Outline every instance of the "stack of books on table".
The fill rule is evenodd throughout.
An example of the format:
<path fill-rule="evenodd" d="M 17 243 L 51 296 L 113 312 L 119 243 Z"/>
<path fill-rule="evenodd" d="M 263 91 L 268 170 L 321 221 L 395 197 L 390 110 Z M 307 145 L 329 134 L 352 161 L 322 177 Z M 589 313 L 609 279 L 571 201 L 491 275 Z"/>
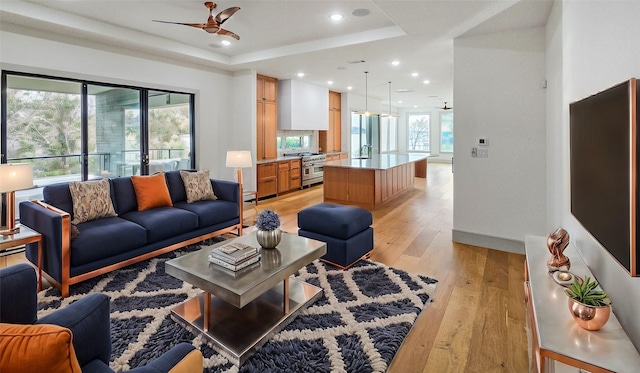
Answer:
<path fill-rule="evenodd" d="M 258 262 L 260 260 L 261 256 L 256 248 L 239 242 L 231 243 L 213 248 L 209 257 L 209 261 L 231 271 L 237 271 Z"/>

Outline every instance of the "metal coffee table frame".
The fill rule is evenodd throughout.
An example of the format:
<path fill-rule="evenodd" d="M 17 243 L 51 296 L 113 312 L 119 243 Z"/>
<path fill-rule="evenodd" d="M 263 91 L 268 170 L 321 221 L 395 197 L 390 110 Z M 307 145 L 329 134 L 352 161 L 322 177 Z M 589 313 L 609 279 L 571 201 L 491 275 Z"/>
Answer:
<path fill-rule="evenodd" d="M 239 366 L 269 339 L 288 324 L 303 310 L 319 298 L 324 290 L 310 284 L 291 278 L 292 274 L 326 253 L 326 243 L 294 235 L 283 233 L 282 240 L 276 249 L 270 250 L 262 249 L 262 260 L 257 264 L 234 273 L 207 261 L 211 248 L 229 243 L 225 241 L 166 262 L 166 273 L 185 281 L 203 290 L 202 294 L 179 305 L 171 311 L 172 318 L 179 324 L 195 334 L 202 334 L 215 349 L 230 360 L 235 365 Z M 259 248 L 254 232 L 236 240 Z"/>

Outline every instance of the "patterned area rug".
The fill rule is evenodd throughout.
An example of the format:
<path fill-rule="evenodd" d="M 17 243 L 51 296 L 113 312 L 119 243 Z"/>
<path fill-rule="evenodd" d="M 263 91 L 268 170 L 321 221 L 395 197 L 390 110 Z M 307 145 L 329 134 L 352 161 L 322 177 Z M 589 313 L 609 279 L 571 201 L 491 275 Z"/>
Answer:
<path fill-rule="evenodd" d="M 161 355 L 177 343 L 187 341 L 200 349 L 204 356 L 205 372 L 385 372 L 422 309 L 429 303 L 437 282 L 433 279 L 412 274 L 369 261 L 363 261 L 346 271 L 337 270 L 318 261 L 313 262 L 298 272 L 295 277 L 325 289 L 323 296 L 278 333 L 238 369 L 209 346 L 202 337 L 195 336 L 175 323 L 168 315 L 174 306 L 198 294 L 200 290 L 165 273 L 164 261 L 197 249 L 192 247 L 127 267 L 71 287 L 71 296 L 62 300 L 57 289 L 51 288 L 39 293 L 39 318 L 90 293 L 102 292 L 111 298 L 112 347 L 111 368 L 117 371 L 124 371 L 145 364 Z"/>

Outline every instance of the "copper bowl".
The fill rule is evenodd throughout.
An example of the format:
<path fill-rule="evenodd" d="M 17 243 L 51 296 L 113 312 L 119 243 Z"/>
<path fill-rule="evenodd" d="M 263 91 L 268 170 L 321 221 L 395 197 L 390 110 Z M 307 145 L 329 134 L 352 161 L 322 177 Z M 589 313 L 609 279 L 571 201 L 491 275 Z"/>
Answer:
<path fill-rule="evenodd" d="M 571 315 L 579 326 L 587 330 L 593 331 L 601 329 L 607 322 L 611 313 L 611 305 L 601 306 L 598 307 L 585 305 L 571 298 L 568 298 L 568 305 Z"/>

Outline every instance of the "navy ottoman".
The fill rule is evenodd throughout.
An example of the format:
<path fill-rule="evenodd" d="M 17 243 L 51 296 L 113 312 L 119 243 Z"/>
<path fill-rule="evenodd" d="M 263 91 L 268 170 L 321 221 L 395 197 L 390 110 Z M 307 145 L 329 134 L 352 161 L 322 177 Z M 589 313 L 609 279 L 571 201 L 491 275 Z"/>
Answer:
<path fill-rule="evenodd" d="M 298 212 L 298 235 L 327 243 L 327 253 L 320 259 L 342 269 L 347 269 L 361 259 L 368 258 L 374 246 L 372 223 L 372 214 L 367 210 L 357 207 L 326 203 L 322 203 L 304 209 Z"/>

